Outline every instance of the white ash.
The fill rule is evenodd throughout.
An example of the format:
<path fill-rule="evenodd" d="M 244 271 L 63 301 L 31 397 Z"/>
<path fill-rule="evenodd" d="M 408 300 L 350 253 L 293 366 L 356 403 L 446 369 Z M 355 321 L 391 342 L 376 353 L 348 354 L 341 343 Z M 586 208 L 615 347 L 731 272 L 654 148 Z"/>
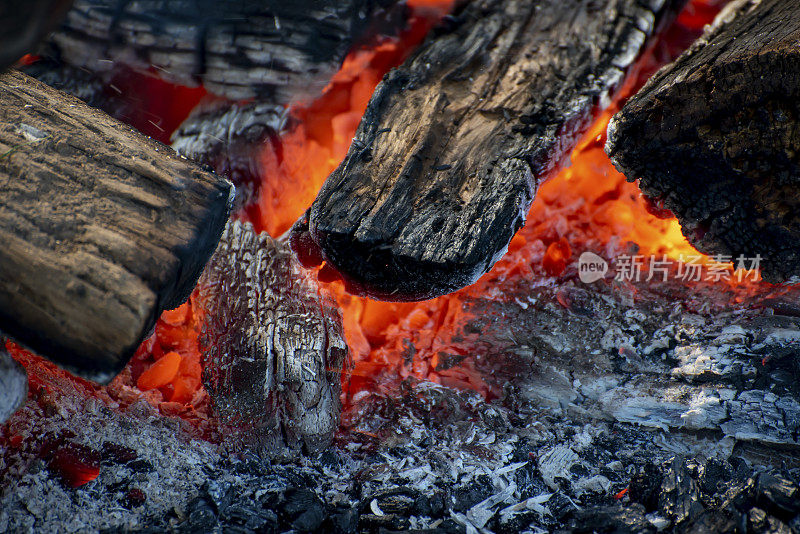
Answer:
<path fill-rule="evenodd" d="M 729 518 L 743 514 L 768 524 L 797 529 L 800 511 L 783 501 L 800 494 L 798 356 L 793 344 L 800 338 L 800 319 L 757 305 L 728 306 L 721 298 L 701 294 L 708 304 L 702 312 L 670 295 L 671 287 L 639 288 L 638 293 L 606 283 L 570 287 L 569 282 L 559 287 L 518 288 L 490 298 L 473 300 L 471 330 L 481 332 L 481 347 L 492 347 L 476 363 L 483 376 L 502 385 L 503 396 L 488 402 L 477 394 L 414 379 L 361 394 L 347 413 L 335 447 L 321 456 L 296 458 L 283 463 L 233 457 L 216 446 L 191 438 L 171 420 L 149 414 L 124 413 L 68 397 L 51 416 L 30 405 L 10 423 L 28 425 L 36 432 L 71 428 L 80 442 L 96 448 L 107 440 L 132 448 L 158 470 L 133 474 L 124 466 L 103 466 L 98 479 L 77 490 L 66 489 L 45 466 L 9 472 L 8 464 L 0 468 L 5 491 L 0 502 L 0 528 L 19 525 L 33 529 L 70 525 L 85 530 L 155 528 L 214 529 L 229 526 L 301 531 L 310 529 L 371 532 L 384 528 L 435 529 L 439 532 L 519 532 L 619 528 L 672 531 L 705 522 L 723 530 Z M 144 506 L 123 508 L 113 484 L 132 479 L 148 495 Z M 306 503 L 298 516 L 294 501 Z M 492 310 L 495 323 L 484 323 Z M 2 461 L 15 456 L 6 449 Z M 737 499 L 721 499 L 727 491 Z"/>

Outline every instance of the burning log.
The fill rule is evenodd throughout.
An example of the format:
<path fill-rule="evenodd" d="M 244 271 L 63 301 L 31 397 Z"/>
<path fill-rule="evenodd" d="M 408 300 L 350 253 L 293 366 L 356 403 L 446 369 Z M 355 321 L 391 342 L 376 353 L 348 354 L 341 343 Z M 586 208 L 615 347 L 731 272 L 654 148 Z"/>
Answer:
<path fill-rule="evenodd" d="M 797 216 L 797 181 L 800 176 L 800 140 L 797 136 L 800 54 L 796 44 L 800 36 L 800 5 L 790 0 L 739 1 L 731 3 L 702 37 L 676 61 L 660 70 L 609 124 L 607 151 L 619 170 L 631 180 L 639 178 L 642 191 L 677 214 L 685 236 L 704 253 L 751 258 L 761 255 L 762 276 L 769 281 L 783 281 L 800 274 L 800 220 Z"/>
<path fill-rule="evenodd" d="M 218 103 L 208 108 L 200 106 L 186 119 L 172 136 L 172 147 L 180 154 L 196 162 L 210 166 L 219 174 L 229 177 L 236 185 L 236 207 L 245 206 L 250 202 L 257 187 L 253 180 L 261 175 L 254 167 L 259 161 L 253 156 L 283 130 L 287 121 L 286 107 L 266 103 L 252 102 L 247 104 L 233 103 Z"/>
<path fill-rule="evenodd" d="M 194 86 L 201 84 L 210 92 L 236 100 L 255 98 L 285 104 L 298 96 L 323 87 L 357 37 L 380 10 L 393 2 L 378 0 L 302 0 L 298 2 L 253 2 L 206 0 L 195 2 L 180 2 L 113 0 L 78 0 L 60 29 L 51 36 L 46 54 L 54 55 L 69 64 L 95 71 L 113 68 L 115 60 L 142 71 L 155 68 L 164 79 L 181 85 Z"/>
<path fill-rule="evenodd" d="M 306 275 L 288 247 L 270 238 L 266 233 L 256 234 L 249 223 L 230 222 L 200 282 L 200 300 L 205 311 L 204 332 L 204 383 L 222 420 L 244 434 L 244 440 L 270 454 L 282 451 L 286 446 L 314 453 L 329 445 L 339 423 L 340 411 L 341 374 L 348 350 L 343 336 L 341 318 L 333 305 L 320 297 L 317 287 Z"/>
<path fill-rule="evenodd" d="M 187 299 L 222 232 L 232 193 L 229 183 L 176 156 L 169 148 L 131 130 L 101 112 L 13 70 L 0 77 L 0 231 L 0 329 L 12 337 L 71 369 L 84 370 L 97 381 L 109 380 L 124 365 L 153 326 L 161 311 L 176 307 Z"/>
<path fill-rule="evenodd" d="M 562 165 L 582 131 L 590 124 L 598 105 L 603 105 L 624 80 L 625 72 L 643 49 L 646 40 L 683 1 L 671 1 L 654 10 L 634 0 L 610 0 L 599 2 L 472 0 L 456 12 L 449 28 L 438 33 L 401 67 L 391 72 L 376 90 L 346 158 L 324 184 L 305 221 L 297 225 L 295 243 L 320 247 L 322 256 L 349 281 L 352 290 L 387 300 L 420 300 L 451 292 L 475 281 L 501 257 L 515 232 L 521 227 L 540 181 Z"/>

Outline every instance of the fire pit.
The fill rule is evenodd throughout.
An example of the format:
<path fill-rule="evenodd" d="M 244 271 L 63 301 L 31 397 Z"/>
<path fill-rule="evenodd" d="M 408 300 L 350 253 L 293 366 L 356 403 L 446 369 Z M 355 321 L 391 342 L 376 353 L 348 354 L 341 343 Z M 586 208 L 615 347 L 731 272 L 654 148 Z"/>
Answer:
<path fill-rule="evenodd" d="M 33 307 L 14 316 L 0 309 L 0 326 L 7 331 L 0 357 L 0 532 L 662 532 L 800 532 L 800 289 L 791 285 L 797 248 L 793 241 L 793 102 L 770 91 L 764 114 L 752 94 L 733 113 L 713 90 L 704 109 L 700 88 L 714 82 L 734 95 L 744 76 L 711 52 L 746 34 L 743 63 L 791 53 L 789 29 L 759 48 L 757 21 L 792 21 L 793 2 L 737 0 L 724 9 L 720 1 L 515 1 L 301 2 L 295 7 L 244 7 L 226 1 L 189 14 L 183 4 L 77 1 L 58 30 L 0 81 L 0 109 L 21 85 L 35 110 L 41 93 L 103 123 L 85 132 L 111 169 L 128 164 L 103 143 L 125 123 L 170 146 L 194 165 L 129 129 L 113 134 L 125 151 L 142 150 L 149 160 L 118 180 L 134 180 L 181 233 L 150 223 L 164 251 L 187 250 L 148 270 L 120 245 L 105 261 L 136 276 L 114 293 L 141 304 L 124 331 L 75 317 L 80 335 L 36 323 L 32 293 L 11 290 L 0 252 L 0 302 Z M 0 155 L 0 175 L 13 176 L 30 161 L 71 161 L 60 131 L 47 132 L 21 107 L 15 133 L 29 140 Z M 785 135 L 773 154 L 761 133 L 751 154 L 741 140 L 771 121 Z M 51 307 L 102 318 L 76 290 L 64 290 L 69 305 Z M 193 188 L 186 196 L 154 186 L 171 172 Z M 79 348 L 97 333 L 121 331 L 91 353 Z M 670 139 L 670 117 L 681 112 L 694 121 L 677 135 Z M 137 221 L 130 203 L 116 202 L 123 219 Z M 91 209 L 76 209 L 76 220 L 89 220 Z M 721 65 L 704 70 L 710 54 Z M 0 234 L 6 220 L 0 199 Z"/>

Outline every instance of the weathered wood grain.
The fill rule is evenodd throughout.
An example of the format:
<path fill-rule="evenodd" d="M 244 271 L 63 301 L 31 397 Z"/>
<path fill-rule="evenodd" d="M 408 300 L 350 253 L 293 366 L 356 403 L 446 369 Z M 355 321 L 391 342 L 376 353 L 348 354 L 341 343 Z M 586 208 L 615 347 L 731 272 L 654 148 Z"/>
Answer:
<path fill-rule="evenodd" d="M 418 300 L 448 293 L 469 284 L 491 268 L 523 223 L 539 183 L 563 164 L 580 135 L 623 82 L 626 71 L 644 48 L 647 40 L 683 2 L 641 2 L 637 0 L 474 0 L 462 3 L 446 27 L 436 32 L 405 64 L 389 73 L 375 91 L 346 158 L 327 180 L 309 212 L 308 221 L 297 224 L 297 233 L 308 232 L 325 259 L 348 280 L 351 290 L 385 300 Z"/>
<path fill-rule="evenodd" d="M 0 330 L 59 363 L 108 379 L 126 363 L 163 309 L 172 309 L 187 299 L 224 227 L 232 194 L 231 184 L 176 155 L 170 148 L 141 135 L 103 113 L 16 71 L 0 76 L 0 286 Z"/>
<path fill-rule="evenodd" d="M 762 277 L 775 283 L 800 275 L 800 124 L 800 12 L 800 4 L 792 0 L 744 1 L 732 2 L 705 35 L 673 63 L 660 70 L 637 95 L 630 99 L 609 125 L 607 151 L 619 170 L 631 180 L 640 179 L 641 190 L 673 211 L 681 222 L 684 235 L 702 252 L 736 257 L 762 257 Z"/>

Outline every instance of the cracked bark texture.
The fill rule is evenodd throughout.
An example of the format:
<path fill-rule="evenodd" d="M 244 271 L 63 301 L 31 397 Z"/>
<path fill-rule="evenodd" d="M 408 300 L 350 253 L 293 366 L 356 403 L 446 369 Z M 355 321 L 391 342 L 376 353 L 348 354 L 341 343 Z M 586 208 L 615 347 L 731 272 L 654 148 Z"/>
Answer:
<path fill-rule="evenodd" d="M 439 29 L 400 67 L 390 72 L 376 89 L 345 159 L 327 179 L 305 220 L 296 226 L 296 234 L 308 234 L 327 260 L 348 282 L 351 290 L 385 300 L 421 300 L 452 292 L 475 281 L 503 255 L 511 238 L 522 225 L 539 183 L 564 164 L 577 139 L 623 82 L 626 71 L 644 48 L 647 40 L 685 2 L 679 1 L 602 0 L 474 0 L 461 3 L 445 26 Z"/>
<path fill-rule="evenodd" d="M 205 313 L 203 332 L 203 381 L 223 422 L 231 427 L 247 446 L 256 447 L 269 456 L 282 454 L 287 447 L 311 453 L 320 451 L 329 445 L 339 424 L 340 412 L 341 375 L 348 353 L 339 313 L 334 304 L 320 295 L 317 287 L 286 246 L 263 233 L 257 235 L 249 223 L 230 222 L 199 284 L 199 298 Z"/>
<path fill-rule="evenodd" d="M 301 0 L 293 2 L 270 0 L 251 2 L 244 0 L 77 0 L 60 29 L 51 35 L 43 53 L 60 59 L 68 64 L 98 72 L 112 69 L 117 61 L 144 72 L 153 69 L 164 79 L 177 84 L 191 86 L 202 84 L 209 92 L 235 100 L 256 98 L 275 103 L 285 104 L 297 97 L 310 94 L 322 88 L 337 69 L 352 44 L 384 7 L 390 6 L 393 2 L 378 0 Z"/>
<path fill-rule="evenodd" d="M 779 282 L 800 274 L 800 221 L 796 212 L 800 175 L 800 74 L 800 4 L 792 0 L 739 0 L 728 5 L 708 31 L 675 62 L 661 69 L 623 108 L 609 123 L 607 152 L 617 168 L 631 180 L 639 179 L 643 193 L 662 202 L 679 218 L 685 237 L 703 253 L 762 258 L 762 275 L 766 281 Z"/>
<path fill-rule="evenodd" d="M 225 225 L 232 193 L 231 184 L 178 156 L 169 148 L 136 132 L 105 114 L 14 70 L 0 76 L 0 295 L 0 331 L 74 371 L 99 381 L 109 381 L 130 358 L 163 310 L 176 307 L 188 298 Z"/>

